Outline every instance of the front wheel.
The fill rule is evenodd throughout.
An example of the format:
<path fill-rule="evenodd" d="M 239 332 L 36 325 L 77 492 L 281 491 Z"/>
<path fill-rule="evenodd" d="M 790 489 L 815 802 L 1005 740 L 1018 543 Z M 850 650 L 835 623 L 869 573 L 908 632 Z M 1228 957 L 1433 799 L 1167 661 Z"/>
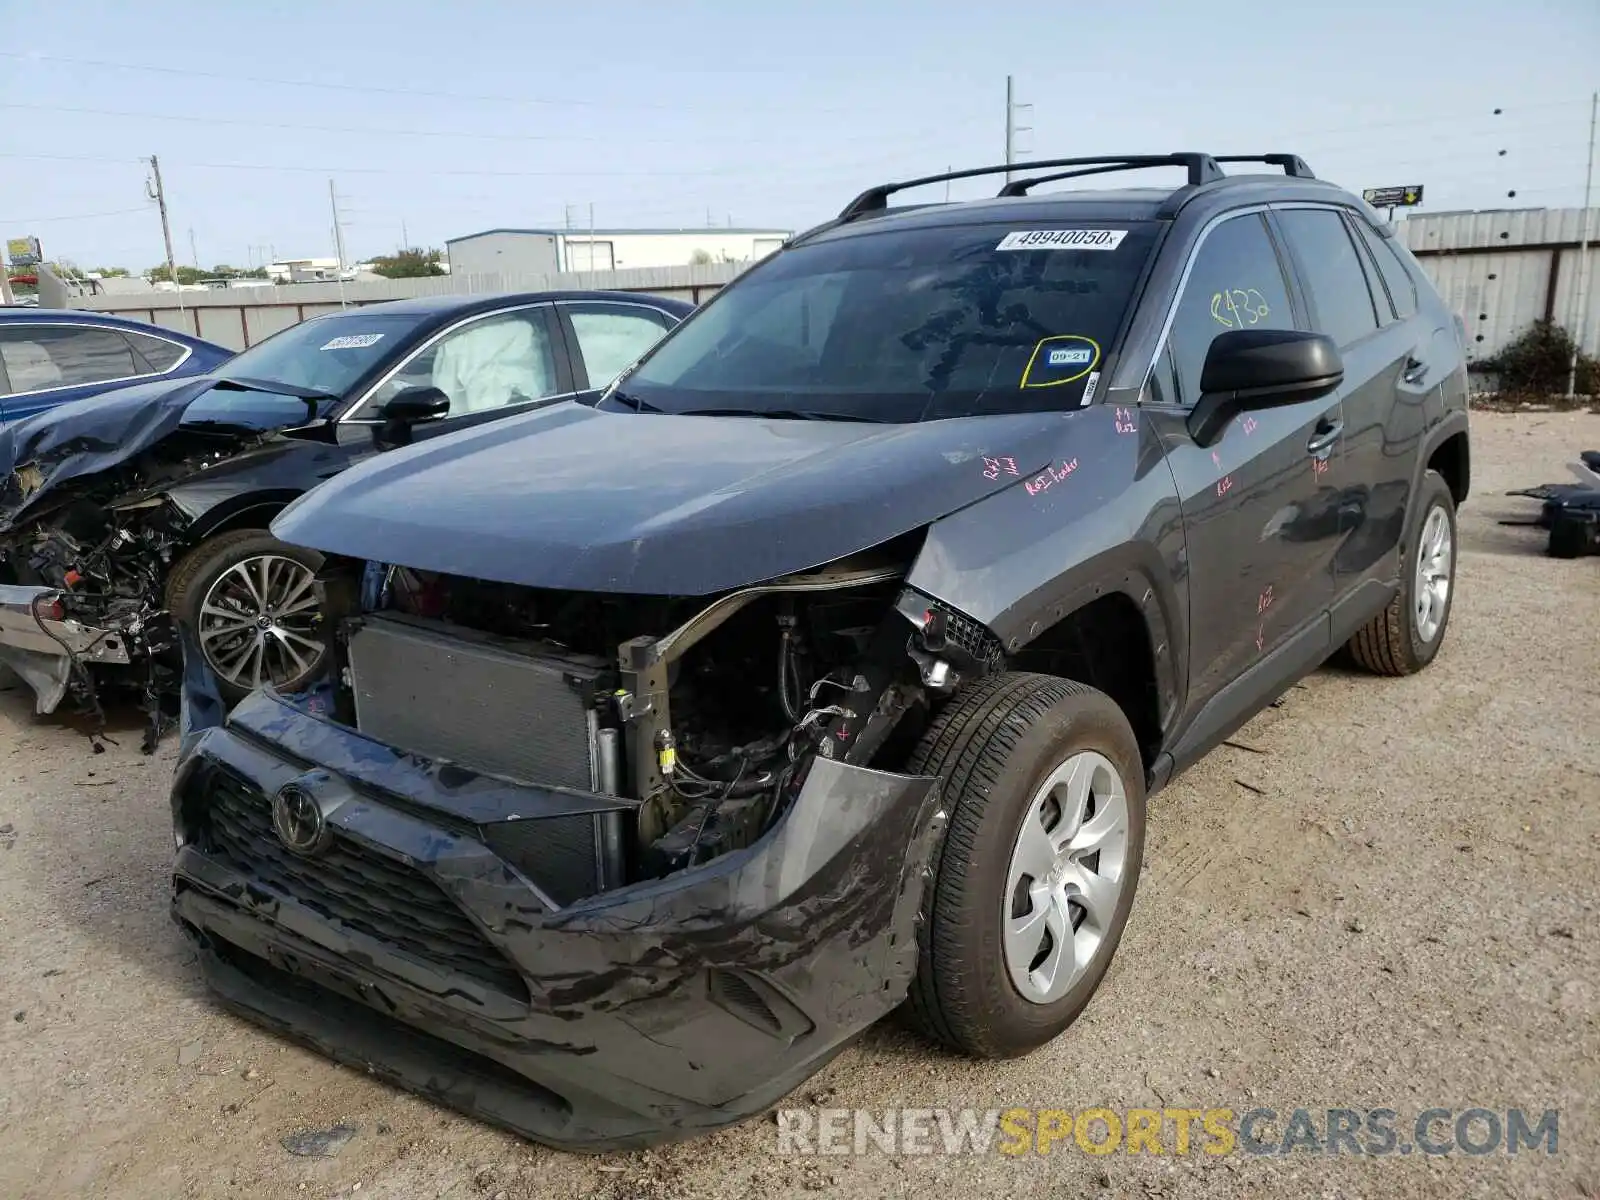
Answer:
<path fill-rule="evenodd" d="M 1105 694 L 1076 682 L 1037 674 L 1005 673 L 978 682 L 952 699 L 933 721 L 911 758 L 908 771 L 940 776 L 950 821 L 930 881 L 921 931 L 919 966 L 908 1008 L 913 1021 L 936 1040 L 975 1057 L 1000 1058 L 1023 1054 L 1058 1036 L 1082 1012 L 1105 974 L 1131 912 L 1143 850 L 1145 815 L 1144 771 L 1137 740 L 1122 710 Z"/>
<path fill-rule="evenodd" d="M 202 542 L 174 567 L 167 586 L 168 611 L 192 630 L 225 702 L 233 704 L 267 682 L 282 691 L 293 691 L 311 682 L 322 669 L 326 649 L 321 634 L 322 616 L 312 584 L 323 559 L 314 551 L 284 543 L 262 530 L 237 530 Z"/>

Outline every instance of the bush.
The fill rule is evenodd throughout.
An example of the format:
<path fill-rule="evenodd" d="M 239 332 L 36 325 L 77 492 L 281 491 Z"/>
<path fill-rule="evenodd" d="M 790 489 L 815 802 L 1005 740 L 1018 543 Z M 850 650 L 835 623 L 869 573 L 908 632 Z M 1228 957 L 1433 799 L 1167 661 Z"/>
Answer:
<path fill-rule="evenodd" d="M 1474 366 L 1498 375 L 1501 389 L 1505 392 L 1549 395 L 1565 394 L 1574 342 L 1573 336 L 1561 326 L 1549 320 L 1538 320 L 1494 356 L 1478 361 Z M 1600 390 L 1600 360 L 1583 353 L 1578 359 L 1576 392 L 1591 395 Z"/>

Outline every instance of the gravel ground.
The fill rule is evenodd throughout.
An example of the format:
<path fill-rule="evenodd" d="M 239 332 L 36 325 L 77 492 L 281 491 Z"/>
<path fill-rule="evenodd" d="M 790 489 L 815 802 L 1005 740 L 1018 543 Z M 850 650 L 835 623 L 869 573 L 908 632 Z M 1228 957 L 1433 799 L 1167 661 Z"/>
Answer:
<path fill-rule="evenodd" d="M 0 864 L 0 1197 L 591 1197 L 975 1196 L 1600 1196 L 1600 717 L 1600 561 L 1544 558 L 1540 531 L 1498 526 L 1496 519 L 1527 510 L 1503 490 L 1561 478 L 1579 446 L 1600 446 L 1600 416 L 1475 414 L 1474 496 L 1463 513 L 1458 593 L 1448 640 L 1435 664 L 1419 678 L 1385 681 L 1325 668 L 1237 735 L 1153 802 L 1145 874 L 1128 934 L 1101 992 L 1069 1034 L 1021 1061 L 976 1065 L 929 1048 L 891 1021 L 871 1031 L 790 1102 L 871 1108 L 1003 1107 L 1391 1107 L 1407 1121 L 1425 1107 L 1560 1110 L 1559 1154 L 1357 1158 L 1172 1155 L 1087 1156 L 1066 1142 L 1048 1156 L 781 1156 L 769 1120 L 653 1152 L 597 1158 L 557 1155 L 459 1118 L 270 1037 L 208 1004 L 187 946 L 166 917 L 170 741 L 155 759 L 141 758 L 131 718 L 101 756 L 65 723 L 35 720 L 18 684 L 0 682 Z M 290 1133 L 342 1123 L 356 1131 L 334 1158 L 293 1157 L 280 1144 Z"/>

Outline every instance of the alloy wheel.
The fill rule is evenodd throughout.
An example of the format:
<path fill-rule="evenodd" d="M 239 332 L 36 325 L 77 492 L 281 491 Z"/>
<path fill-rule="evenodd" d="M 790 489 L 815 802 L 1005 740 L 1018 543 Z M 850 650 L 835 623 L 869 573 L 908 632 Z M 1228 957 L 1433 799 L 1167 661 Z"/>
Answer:
<path fill-rule="evenodd" d="M 242 688 L 257 688 L 265 683 L 280 684 L 305 676 L 319 664 L 325 650 L 316 633 L 320 615 L 313 586 L 312 569 L 291 558 L 269 554 L 249 557 L 229 567 L 211 584 L 202 601 L 198 621 L 198 638 L 208 664 L 226 682 Z"/>
<path fill-rule="evenodd" d="M 1414 587 L 1415 620 L 1418 635 L 1424 643 L 1432 642 L 1439 632 L 1445 617 L 1453 577 L 1453 539 L 1449 518 L 1443 507 L 1436 505 L 1428 512 L 1419 541 L 1416 561 Z"/>

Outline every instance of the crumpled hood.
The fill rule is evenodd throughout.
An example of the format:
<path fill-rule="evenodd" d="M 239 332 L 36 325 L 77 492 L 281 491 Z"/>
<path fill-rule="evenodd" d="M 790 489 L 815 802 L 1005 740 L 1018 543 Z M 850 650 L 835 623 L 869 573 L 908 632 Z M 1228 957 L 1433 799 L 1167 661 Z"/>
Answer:
<path fill-rule="evenodd" d="M 226 421 L 240 429 L 266 431 L 306 424 L 307 403 L 284 396 L 227 391 L 218 393 L 218 404 L 205 403 L 216 380 L 202 376 L 130 386 L 49 410 L 0 428 L 0 531 L 13 525 L 39 500 L 65 482 L 106 471 L 130 460 L 182 426 Z M 16 475 L 18 467 L 25 468 L 26 479 Z"/>
<path fill-rule="evenodd" d="M 1037 472 L 1049 460 L 1068 414 L 1042 413 L 955 419 L 914 425 L 613 413 L 568 403 L 392 451 L 352 469 L 295 501 L 272 524 L 275 536 L 325 552 L 531 587 L 622 593 L 703 595 L 818 566 L 923 526 Z"/>

